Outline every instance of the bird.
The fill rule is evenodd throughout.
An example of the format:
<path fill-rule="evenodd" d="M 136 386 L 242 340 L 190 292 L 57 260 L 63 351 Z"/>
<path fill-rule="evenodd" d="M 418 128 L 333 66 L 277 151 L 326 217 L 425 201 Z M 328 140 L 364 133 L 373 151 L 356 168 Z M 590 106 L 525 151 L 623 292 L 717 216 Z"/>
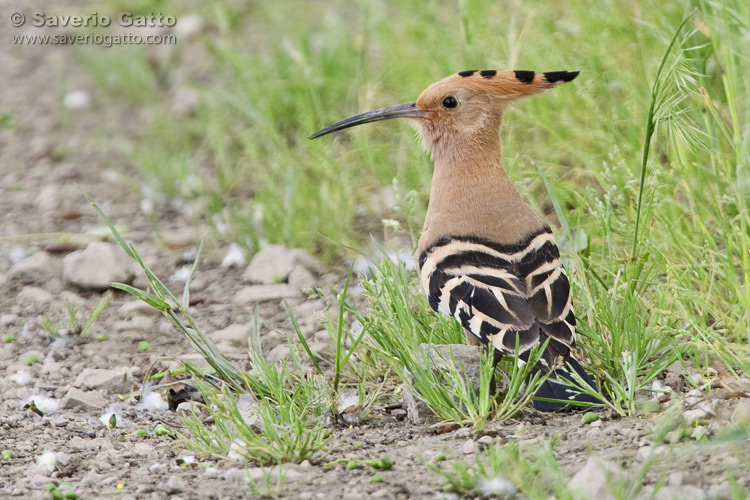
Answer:
<path fill-rule="evenodd" d="M 532 347 L 547 344 L 532 372 L 552 373 L 537 390 L 533 403 L 538 411 L 551 412 L 582 403 L 602 403 L 599 399 L 557 382 L 560 376 L 572 382 L 571 369 L 595 391 L 595 384 L 571 353 L 576 341 L 576 321 L 568 279 L 552 230 L 540 213 L 528 204 L 514 188 L 503 164 L 503 149 L 499 131 L 505 109 L 513 102 L 572 81 L 579 75 L 579 71 L 469 70 L 451 75 L 428 86 L 415 101 L 366 112 L 329 125 L 308 137 L 312 139 L 357 125 L 396 118 L 409 118 L 435 164 L 427 211 L 417 249 L 419 276 L 431 309 L 455 318 L 465 330 L 468 344 L 491 346 L 498 354 L 513 356 L 517 350 L 522 361 L 527 361 Z"/>

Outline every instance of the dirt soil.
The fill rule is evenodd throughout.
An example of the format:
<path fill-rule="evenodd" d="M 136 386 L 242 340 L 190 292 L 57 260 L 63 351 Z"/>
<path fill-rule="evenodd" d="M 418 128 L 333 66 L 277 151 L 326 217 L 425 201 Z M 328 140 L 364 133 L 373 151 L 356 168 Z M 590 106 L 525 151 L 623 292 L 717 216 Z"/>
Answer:
<path fill-rule="evenodd" d="M 247 473 L 241 463 L 215 459 L 188 466 L 190 454 L 176 447 L 170 436 L 156 436 L 152 430 L 158 422 L 182 430 L 181 417 L 173 411 L 149 407 L 133 398 L 122 401 L 117 394 L 135 390 L 151 366 L 182 355 L 197 359 L 189 343 L 167 320 L 123 293 L 84 290 L 62 280 L 62 260 L 68 252 L 84 248 L 92 238 L 85 233 L 103 225 L 72 183 L 91 193 L 117 224 L 127 227 L 127 237 L 159 275 L 167 278 L 185 267 L 184 253 L 194 251 L 195 236 L 209 231 L 180 203 L 158 203 L 159 238 L 142 208 L 143 196 L 122 178 L 138 179 L 137 171 L 122 157 L 101 144 L 100 123 L 122 120 L 122 134 L 138 126 L 128 122 L 128 108 L 97 99 L 96 87 L 78 66 L 70 46 L 15 46 L 10 43 L 9 2 L 0 4 L 0 111 L 10 114 L 13 127 L 0 129 L 0 334 L 16 340 L 0 344 L 0 450 L 11 450 L 14 456 L 0 465 L 0 498 L 52 498 L 43 488 L 46 483 L 69 482 L 81 498 L 155 499 L 252 498 L 246 474 L 264 484 L 264 470 L 252 466 Z M 441 452 L 470 461 L 481 446 L 479 439 L 486 435 L 496 442 L 541 440 L 556 434 L 563 436 L 554 453 L 566 479 L 572 478 L 593 455 L 636 473 L 647 455 L 659 417 L 606 419 L 597 426 L 582 425 L 581 414 L 541 415 L 531 413 L 508 423 L 492 423 L 479 434 L 463 429 L 439 435 L 431 428 L 411 424 L 382 407 L 361 426 L 332 428 L 336 448 L 326 461 L 344 457 L 372 459 L 387 453 L 394 465 L 391 470 L 347 469 L 343 463 L 329 468 L 315 463 L 287 464 L 280 494 L 283 498 L 323 499 L 396 498 L 443 498 L 441 480 L 418 459 L 432 460 Z M 727 472 L 732 472 L 740 487 L 750 487 L 746 441 L 702 446 L 686 444 L 639 481 L 650 487 L 663 480 L 675 495 L 690 498 L 732 498 Z M 201 266 L 194 288 L 194 315 L 207 332 L 250 323 L 253 306 L 233 300 L 244 286 L 241 269 L 220 267 L 226 249 L 213 249 Z M 112 303 L 85 338 L 73 334 L 56 338 L 35 325 L 65 309 L 66 300 L 84 312 L 92 310 L 106 292 L 112 294 Z M 66 397 L 82 372 L 87 368 L 126 372 L 126 391 L 97 390 L 93 406 L 77 406 Z M 264 352 L 283 357 L 283 336 L 292 331 L 282 303 L 278 299 L 260 302 Z M 710 411 L 701 415 L 701 424 L 713 435 L 729 423 L 740 400 L 721 387 L 713 392 Z M 299 298 L 290 301 L 311 336 L 323 330 L 315 316 L 325 305 L 319 300 Z M 39 252 L 50 258 L 28 275 L 14 277 L 9 273 L 16 263 Z M 92 104 L 83 109 L 65 110 L 64 97 L 79 89 L 91 97 Z M 116 429 L 108 429 L 100 418 L 114 411 L 119 415 Z M 334 273 L 320 277 L 321 286 L 342 279 Z M 242 364 L 247 361 L 240 348 L 228 353 Z M 40 417 L 26 406 L 33 400 L 46 414 Z M 133 435 L 138 428 L 150 431 L 146 438 Z M 142 340 L 151 344 L 151 350 L 138 350 Z M 383 477 L 383 482 L 370 482 L 375 472 Z M 108 341 L 95 341 L 96 334 L 106 334 Z M 146 284 L 140 276 L 135 285 Z"/>

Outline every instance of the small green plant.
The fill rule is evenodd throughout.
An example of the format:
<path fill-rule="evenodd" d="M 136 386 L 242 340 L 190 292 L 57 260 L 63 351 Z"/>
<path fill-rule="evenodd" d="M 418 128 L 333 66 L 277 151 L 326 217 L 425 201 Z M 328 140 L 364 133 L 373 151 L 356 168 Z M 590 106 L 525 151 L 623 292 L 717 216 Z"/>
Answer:
<path fill-rule="evenodd" d="M 413 388 L 416 396 L 424 400 L 440 419 L 464 424 L 469 423 L 480 429 L 490 418 L 502 420 L 510 418 L 529 402 L 544 378 L 538 373 L 532 377 L 531 372 L 542 351 L 539 347 L 531 352 L 527 363 L 519 363 L 518 358 L 506 357 L 496 365 L 493 352 L 484 349 L 480 357 L 479 384 L 478 392 L 474 390 L 463 368 L 457 365 L 452 352 L 449 359 L 442 359 L 432 352 L 432 344 L 463 344 L 464 332 L 455 320 L 431 311 L 419 286 L 416 273 L 407 270 L 403 262 L 393 260 L 383 252 L 383 260 L 372 269 L 372 279 L 363 281 L 362 285 L 369 301 L 369 314 L 364 317 L 353 311 L 373 340 L 367 344 L 402 380 Z M 495 378 L 507 375 L 507 386 L 498 403 L 492 390 L 495 386 Z"/>
<path fill-rule="evenodd" d="M 552 497 L 568 499 L 572 498 L 567 489 L 567 481 L 555 459 L 552 451 L 557 438 L 550 441 L 542 441 L 524 446 L 514 441 L 502 446 L 491 444 L 477 459 L 475 463 L 469 464 L 459 459 L 448 461 L 448 467 L 440 467 L 433 463 L 424 463 L 427 467 L 443 479 L 446 491 L 468 495 L 482 495 L 503 497 L 513 495 L 517 489 L 529 498 L 548 498 Z"/>
<path fill-rule="evenodd" d="M 179 436 L 180 441 L 188 448 L 206 456 L 234 456 L 263 465 L 277 464 L 281 462 L 309 460 L 314 454 L 326 448 L 330 438 L 324 424 L 326 417 L 330 419 L 331 395 L 330 387 L 321 375 L 310 378 L 292 374 L 286 365 L 277 368 L 266 363 L 260 348 L 260 321 L 256 310 L 254 329 L 249 348 L 252 370 L 246 373 L 226 358 L 209 338 L 204 335 L 189 313 L 190 284 L 197 268 L 202 248 L 202 244 L 179 301 L 142 260 L 134 247 L 125 241 L 109 219 L 86 193 L 82 193 L 104 220 L 119 244 L 129 256 L 139 263 L 150 284 L 150 292 L 123 284 L 111 285 L 131 294 L 167 315 L 180 332 L 184 333 L 215 371 L 219 382 L 185 365 L 193 376 L 206 404 L 195 404 L 211 415 L 212 425 L 208 425 L 194 412 L 186 418 L 185 423 L 192 436 Z M 241 412 L 240 402 L 243 395 L 258 399 L 250 415 L 245 406 Z M 302 373 L 300 362 L 296 350 L 292 350 L 292 359 Z M 257 417 L 260 428 L 250 425 L 247 421 L 253 415 Z"/>
<path fill-rule="evenodd" d="M 111 294 L 105 295 L 89 313 L 84 322 L 80 321 L 74 304 L 67 299 L 65 303 L 65 310 L 55 312 L 52 317 L 45 315 L 44 320 L 35 324 L 36 327 L 45 331 L 54 337 L 59 337 L 62 335 L 75 335 L 86 336 L 101 314 L 108 309 L 112 299 Z"/>
<path fill-rule="evenodd" d="M 266 497 L 278 497 L 281 491 L 282 483 L 286 475 L 286 472 L 283 468 L 281 463 L 278 463 L 276 467 L 275 481 L 272 472 L 268 469 L 263 469 L 263 474 L 264 484 L 262 489 L 252 477 L 248 471 L 248 479 L 250 490 L 253 495 L 260 495 Z"/>

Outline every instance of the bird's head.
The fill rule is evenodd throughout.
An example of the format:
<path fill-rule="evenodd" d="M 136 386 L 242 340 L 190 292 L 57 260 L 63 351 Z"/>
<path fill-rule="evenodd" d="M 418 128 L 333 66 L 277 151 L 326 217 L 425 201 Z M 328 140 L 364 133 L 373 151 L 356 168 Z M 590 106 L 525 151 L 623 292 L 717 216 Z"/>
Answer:
<path fill-rule="evenodd" d="M 537 73 L 530 71 L 487 71 L 463 71 L 432 84 L 424 90 L 416 101 L 380 109 L 355 116 L 329 126 L 311 135 L 310 140 L 338 130 L 366 123 L 394 118 L 411 118 L 422 139 L 425 148 L 438 155 L 443 151 L 482 146 L 482 142 L 496 138 L 503 111 L 509 103 L 519 98 L 540 93 L 544 90 L 572 80 L 580 73 L 564 71 Z"/>

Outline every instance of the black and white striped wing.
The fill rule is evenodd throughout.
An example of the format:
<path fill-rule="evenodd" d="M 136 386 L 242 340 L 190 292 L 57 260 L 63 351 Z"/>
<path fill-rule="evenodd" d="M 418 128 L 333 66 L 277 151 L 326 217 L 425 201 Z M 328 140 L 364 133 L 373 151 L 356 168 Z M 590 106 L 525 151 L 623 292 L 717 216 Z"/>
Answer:
<path fill-rule="evenodd" d="M 574 341 L 575 318 L 572 310 L 568 280 L 559 258 L 559 252 L 549 229 L 545 229 L 514 245 L 501 245 L 481 239 L 468 237 L 455 237 L 443 238 L 420 254 L 420 276 L 431 306 L 435 310 L 454 317 L 470 332 L 486 344 L 490 343 L 501 352 L 514 353 L 517 341 L 521 354 L 549 336 L 550 340 L 547 359 L 550 363 L 559 355 L 566 357 Z"/>

